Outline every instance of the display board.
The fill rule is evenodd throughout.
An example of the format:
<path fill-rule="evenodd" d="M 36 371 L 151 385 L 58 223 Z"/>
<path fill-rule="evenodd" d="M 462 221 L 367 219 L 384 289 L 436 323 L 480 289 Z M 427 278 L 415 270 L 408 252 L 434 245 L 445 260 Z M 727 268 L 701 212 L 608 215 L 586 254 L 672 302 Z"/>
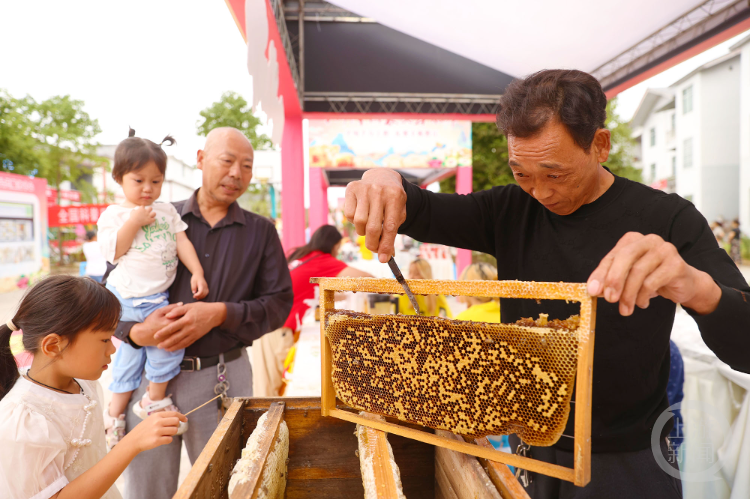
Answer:
<path fill-rule="evenodd" d="M 32 278 L 49 269 L 49 251 L 47 243 L 47 184 L 45 179 L 31 178 L 27 176 L 0 172 L 0 236 L 0 292 L 26 287 Z"/>
<path fill-rule="evenodd" d="M 369 120 L 309 120 L 309 163 L 311 167 L 335 168 L 370 168 L 377 167 L 400 168 L 452 168 L 472 165 L 471 121 L 427 120 Z"/>

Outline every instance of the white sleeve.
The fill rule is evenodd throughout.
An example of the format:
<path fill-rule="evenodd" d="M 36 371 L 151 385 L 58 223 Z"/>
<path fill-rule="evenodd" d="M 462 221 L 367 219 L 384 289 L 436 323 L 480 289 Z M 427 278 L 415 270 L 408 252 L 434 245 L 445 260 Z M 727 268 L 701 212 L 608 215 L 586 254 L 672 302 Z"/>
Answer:
<path fill-rule="evenodd" d="M 52 424 L 47 421 L 45 417 L 22 404 L 16 404 L 0 415 L 0 490 L 0 497 L 10 499 L 47 499 L 54 495 L 69 483 L 63 471 L 64 458 L 67 447 L 63 437 Z"/>
<path fill-rule="evenodd" d="M 99 243 L 102 254 L 107 261 L 113 264 L 117 264 L 119 260 L 115 261 L 117 237 L 117 233 L 121 227 L 119 219 L 109 207 L 101 214 L 97 224 L 98 228 L 97 239 Z"/>
<path fill-rule="evenodd" d="M 187 223 L 183 221 L 180 215 L 172 204 L 168 203 L 172 217 L 172 221 L 173 221 L 172 225 L 175 234 L 180 232 L 184 232 L 188 227 Z"/>

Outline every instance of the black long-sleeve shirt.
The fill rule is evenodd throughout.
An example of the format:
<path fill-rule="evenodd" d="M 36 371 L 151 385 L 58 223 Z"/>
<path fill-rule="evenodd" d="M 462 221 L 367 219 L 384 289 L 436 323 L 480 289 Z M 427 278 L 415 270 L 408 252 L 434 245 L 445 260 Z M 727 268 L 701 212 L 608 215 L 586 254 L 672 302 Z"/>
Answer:
<path fill-rule="evenodd" d="M 496 255 L 500 280 L 585 282 L 603 258 L 628 231 L 658 235 L 675 245 L 683 259 L 690 265 L 711 275 L 723 293 L 715 312 L 700 317 L 688 309 L 697 322 L 704 340 L 720 359 L 739 371 L 750 372 L 750 288 L 726 252 L 719 247 L 705 219 L 691 203 L 674 194 L 668 194 L 616 176 L 613 184 L 599 199 L 564 217 L 552 213 L 516 185 L 503 186 L 467 195 L 435 194 L 403 181 L 407 196 L 407 217 L 399 231 L 421 241 L 443 244 Z M 644 311 L 637 307 L 629 318 L 619 315 L 618 306 L 599 299 L 597 306 L 592 403 L 592 452 L 628 451 L 648 448 L 654 422 L 668 406 L 666 391 L 669 374 L 669 341 L 676 305 L 669 300 L 657 296 Z M 547 312 L 551 318 L 565 318 L 578 312 L 578 304 L 549 300 L 501 299 L 502 322 L 513 322 L 522 317 L 535 317 Z M 573 435 L 574 415 L 572 410 L 564 435 Z M 572 439 L 563 438 L 555 445 L 572 450 Z M 671 428 L 671 421 L 662 431 L 665 436 Z"/>
<path fill-rule="evenodd" d="M 293 299 L 292 284 L 285 257 L 277 232 L 271 222 L 261 216 L 241 209 L 236 202 L 230 205 L 227 215 L 213 227 L 203 218 L 198 205 L 196 191 L 188 200 L 172 203 L 188 226 L 185 234 L 194 246 L 204 271 L 210 293 L 201 301 L 210 302 L 224 302 L 228 310 L 223 325 L 213 329 L 186 349 L 185 355 L 203 357 L 214 356 L 240 346 L 247 346 L 266 333 L 282 326 L 291 310 Z M 190 284 L 191 274 L 181 261 L 178 266 L 175 281 L 169 289 L 169 303 L 194 303 Z M 134 322 L 121 322 L 116 332 L 118 338 L 126 341 Z"/>

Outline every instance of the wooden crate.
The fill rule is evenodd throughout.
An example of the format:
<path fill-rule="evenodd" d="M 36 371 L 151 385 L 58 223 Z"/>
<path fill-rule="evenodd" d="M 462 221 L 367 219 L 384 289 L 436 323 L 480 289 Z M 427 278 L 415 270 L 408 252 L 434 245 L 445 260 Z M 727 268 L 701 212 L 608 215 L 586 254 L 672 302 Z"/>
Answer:
<path fill-rule="evenodd" d="M 229 409 L 174 498 L 189 499 L 227 498 L 227 486 L 230 474 L 259 418 L 274 401 L 285 402 L 284 419 L 289 427 L 290 442 L 286 499 L 320 498 L 331 499 L 363 498 L 364 493 L 357 450 L 356 425 L 339 419 L 321 416 L 320 398 L 309 398 L 237 398 Z M 394 435 L 387 435 L 401 474 L 405 495 L 410 499 L 431 499 L 435 497 L 435 446 Z"/>

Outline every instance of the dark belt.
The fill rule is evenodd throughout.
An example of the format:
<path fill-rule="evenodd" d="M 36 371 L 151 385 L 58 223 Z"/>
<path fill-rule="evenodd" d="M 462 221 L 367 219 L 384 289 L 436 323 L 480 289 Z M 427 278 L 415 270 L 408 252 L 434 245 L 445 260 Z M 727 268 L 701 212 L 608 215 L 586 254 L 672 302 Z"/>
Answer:
<path fill-rule="evenodd" d="M 180 371 L 187 372 L 199 371 L 219 364 L 219 356 L 203 357 L 185 356 L 180 365 Z M 225 363 L 235 360 L 241 357 L 242 351 L 244 347 L 238 347 L 223 354 Z"/>

